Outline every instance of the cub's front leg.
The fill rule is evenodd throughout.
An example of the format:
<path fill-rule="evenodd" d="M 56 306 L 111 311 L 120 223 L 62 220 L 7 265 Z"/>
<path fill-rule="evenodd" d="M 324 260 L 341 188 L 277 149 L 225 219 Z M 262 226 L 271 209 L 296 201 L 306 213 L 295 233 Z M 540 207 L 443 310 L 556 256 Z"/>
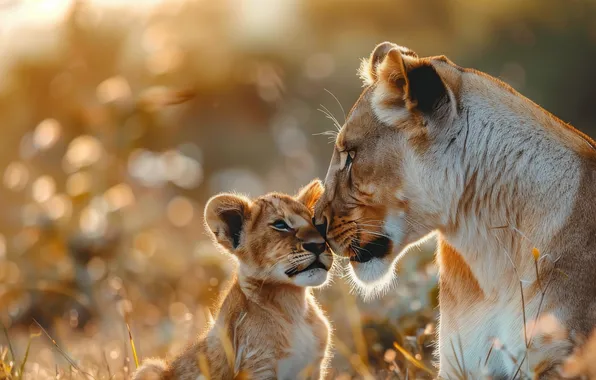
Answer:
<path fill-rule="evenodd" d="M 278 379 L 276 371 L 274 368 L 263 368 L 265 369 L 260 369 L 256 371 L 242 371 L 243 376 L 238 376 L 234 379 L 251 380 L 271 380 Z"/>
<path fill-rule="evenodd" d="M 259 360 L 253 363 L 246 363 L 241 371 L 242 376 L 236 376 L 235 379 L 250 380 L 271 380 L 278 379 L 278 374 L 275 360 Z"/>

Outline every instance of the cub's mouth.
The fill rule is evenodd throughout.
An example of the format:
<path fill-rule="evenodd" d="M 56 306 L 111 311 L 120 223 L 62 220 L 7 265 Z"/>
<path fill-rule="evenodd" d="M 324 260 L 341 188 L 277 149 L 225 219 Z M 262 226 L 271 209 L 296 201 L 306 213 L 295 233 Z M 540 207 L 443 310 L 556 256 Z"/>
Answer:
<path fill-rule="evenodd" d="M 387 255 L 391 250 L 391 242 L 389 238 L 384 236 L 380 236 L 368 242 L 364 246 L 360 246 L 360 241 L 358 240 L 353 243 L 350 247 L 350 253 L 349 257 L 351 262 L 364 263 L 368 262 L 374 258 L 381 258 Z"/>
<path fill-rule="evenodd" d="M 315 269 L 322 269 L 326 271 L 330 270 L 317 258 L 310 264 L 306 267 L 302 269 L 297 268 L 293 268 L 285 272 L 289 277 L 292 277 L 304 272 Z"/>

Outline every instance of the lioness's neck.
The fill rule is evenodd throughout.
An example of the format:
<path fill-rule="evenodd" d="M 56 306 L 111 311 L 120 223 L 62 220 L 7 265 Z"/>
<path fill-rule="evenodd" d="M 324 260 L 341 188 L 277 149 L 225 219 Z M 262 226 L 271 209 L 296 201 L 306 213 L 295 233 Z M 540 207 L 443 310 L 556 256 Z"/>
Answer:
<path fill-rule="evenodd" d="M 542 248 L 548 246 L 551 238 L 564 227 L 567 218 L 574 205 L 582 169 L 582 160 L 571 147 L 565 145 L 540 125 L 545 120 L 521 121 L 506 112 L 499 118 L 485 119 L 483 112 L 463 111 L 468 112 L 459 125 L 453 125 L 457 146 L 447 147 L 448 142 L 431 153 L 442 157 L 431 157 L 433 164 L 439 163 L 440 168 L 433 170 L 434 178 L 428 178 L 427 191 L 418 195 L 432 199 L 440 214 L 439 228 L 446 238 L 462 254 L 478 278 L 491 277 L 488 273 L 513 273 L 513 265 L 522 275 L 533 270 L 531 256 L 532 247 Z M 500 285 L 496 283 L 485 283 L 485 287 L 493 289 Z M 553 194 L 557 194 L 557 200 L 553 203 Z"/>

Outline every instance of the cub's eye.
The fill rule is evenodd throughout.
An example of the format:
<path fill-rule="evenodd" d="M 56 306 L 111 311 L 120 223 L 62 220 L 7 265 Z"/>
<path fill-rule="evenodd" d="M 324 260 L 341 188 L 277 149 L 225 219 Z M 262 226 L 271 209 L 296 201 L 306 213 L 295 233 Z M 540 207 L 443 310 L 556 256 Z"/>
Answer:
<path fill-rule="evenodd" d="M 345 167 L 348 169 L 349 169 L 352 163 L 356 153 L 354 150 L 350 150 L 352 151 L 347 152 L 346 159 L 344 167 Z"/>
<path fill-rule="evenodd" d="M 281 231 L 290 231 L 291 229 L 291 228 L 285 221 L 280 219 L 271 224 L 271 227 L 274 229 Z"/>

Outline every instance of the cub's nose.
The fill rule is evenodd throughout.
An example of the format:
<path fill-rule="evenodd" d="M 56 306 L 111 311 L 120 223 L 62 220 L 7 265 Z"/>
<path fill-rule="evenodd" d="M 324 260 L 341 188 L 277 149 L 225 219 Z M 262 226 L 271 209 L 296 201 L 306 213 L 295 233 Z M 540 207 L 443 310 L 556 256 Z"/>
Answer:
<path fill-rule="evenodd" d="M 319 255 L 325 251 L 326 249 L 326 243 L 324 242 L 322 243 L 305 243 L 303 244 L 303 248 L 308 251 L 317 255 Z"/>

